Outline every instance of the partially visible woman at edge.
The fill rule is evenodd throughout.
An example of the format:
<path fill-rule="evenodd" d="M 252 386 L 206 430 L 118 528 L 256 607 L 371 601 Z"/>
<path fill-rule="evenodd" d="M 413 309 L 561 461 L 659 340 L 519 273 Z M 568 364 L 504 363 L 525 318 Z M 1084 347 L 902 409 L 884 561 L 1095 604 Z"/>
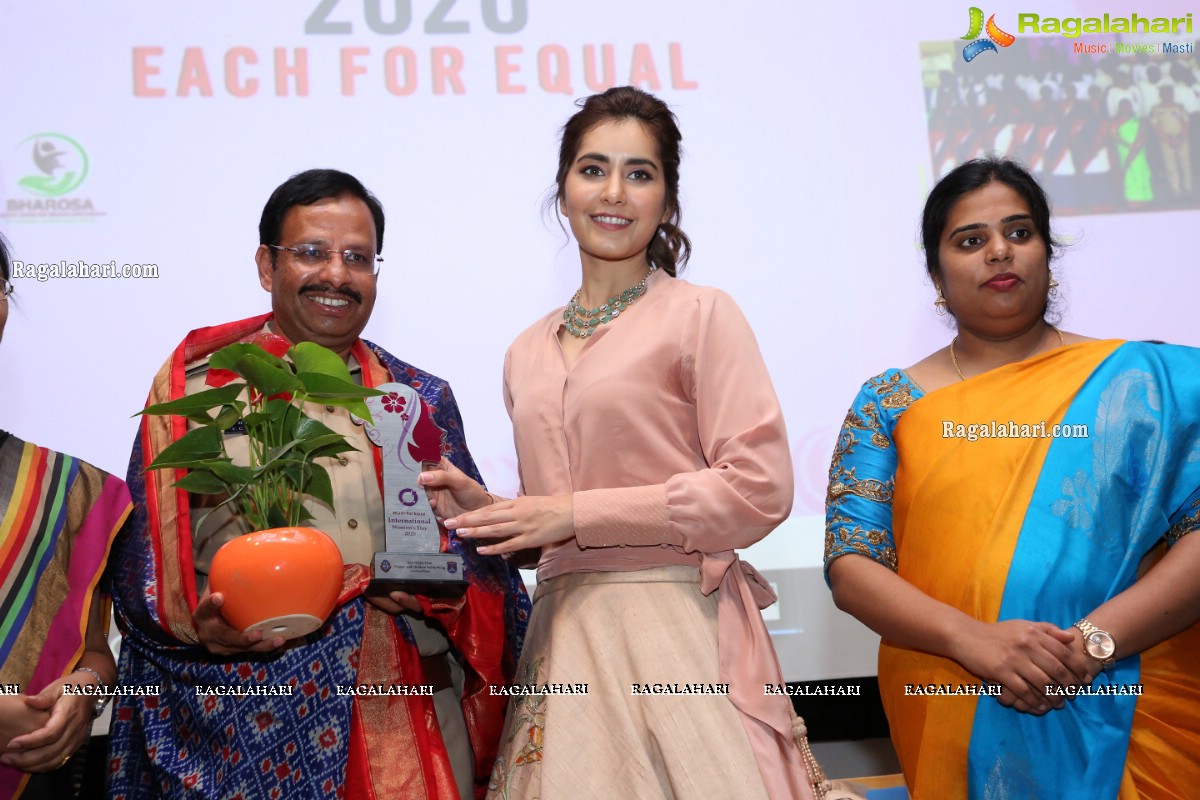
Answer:
<path fill-rule="evenodd" d="M 691 246 L 679 226 L 680 130 L 665 103 L 635 88 L 619 87 L 589 98 L 563 128 L 557 176 L 557 202 L 579 245 L 583 284 L 567 305 L 546 315 L 516 338 L 505 359 L 504 394 L 513 424 L 522 490 L 515 500 L 491 498 L 451 469 L 422 474 L 448 526 L 482 544 L 481 552 L 508 554 L 539 549 L 537 594 L 518 674 L 523 684 L 588 684 L 587 696 L 522 697 L 510 702 L 505 733 L 489 789 L 490 798 L 812 798 L 804 755 L 795 741 L 789 697 L 764 695 L 764 684 L 782 683 L 778 662 L 758 609 L 775 599 L 764 580 L 735 553 L 772 531 L 790 512 L 794 480 L 783 417 L 751 328 L 726 293 L 677 279 Z M 633 684 L 728 684 L 728 695 L 632 696 Z"/>
<path fill-rule="evenodd" d="M 831 465 L 827 509 L 826 570 L 836 604 L 882 635 L 878 677 L 893 740 L 913 798 L 1194 798 L 1200 784 L 1200 681 L 1193 670 L 1200 653 L 1200 536 L 1186 535 L 1200 529 L 1200 349 L 1169 345 L 1094 339 L 1058 330 L 1045 317 L 1056 284 L 1049 268 L 1054 252 L 1047 197 L 1026 170 L 1004 159 L 965 162 L 940 181 L 927 199 L 922 226 L 927 268 L 938 294 L 936 304 L 952 315 L 958 330 L 950 345 L 903 370 L 891 369 L 865 382 L 846 418 Z M 905 685 L 978 686 L 1004 687 L 1001 697 L 906 696 Z M 1089 687 L 1116 695 L 1067 697 L 1053 687 Z"/>
<path fill-rule="evenodd" d="M 65 693 L 64 685 L 95 692 L 96 685 L 111 686 L 116 678 L 115 662 L 106 640 L 107 606 L 97 588 L 113 538 L 133 506 L 124 482 L 72 457 L 34 446 L 0 429 L 0 615 L 0 684 L 20 686 L 20 694 L 0 694 L 0 800 L 13 798 L 57 800 L 74 796 L 74 774 L 65 767 L 90 734 L 92 722 L 104 705 L 97 696 Z M 9 256 L 4 240 L 0 237 L 0 338 L 13 300 Z"/>

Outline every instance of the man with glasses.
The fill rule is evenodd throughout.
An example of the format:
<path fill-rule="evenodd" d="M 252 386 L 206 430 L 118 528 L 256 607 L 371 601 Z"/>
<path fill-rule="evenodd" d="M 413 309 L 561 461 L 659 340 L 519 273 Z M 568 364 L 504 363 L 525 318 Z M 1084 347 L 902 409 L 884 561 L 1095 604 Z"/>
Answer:
<path fill-rule="evenodd" d="M 464 599 L 422 603 L 407 594 L 364 600 L 365 566 L 347 566 L 342 602 L 321 631 L 293 642 L 235 630 L 220 615 L 221 596 L 207 593 L 207 570 L 218 547 L 246 530 L 227 505 L 206 516 L 200 507 L 213 501 L 174 490 L 170 472 L 142 470 L 184 432 L 167 417 L 145 417 L 129 470 L 138 509 L 132 532 L 113 549 L 114 603 L 126 637 L 119 666 L 123 685 L 162 684 L 162 698 L 118 700 L 111 737 L 110 795 L 132 797 L 147 791 L 165 796 L 322 797 L 472 798 L 476 787 L 485 787 L 503 724 L 504 698 L 491 696 L 487 685 L 511 681 L 528 606 L 518 575 L 503 559 L 483 557 L 451 536 L 451 548 L 463 556 L 470 586 Z M 342 355 L 355 378 L 370 386 L 397 380 L 415 387 L 433 410 L 451 462 L 479 477 L 465 443 L 460 415 L 448 384 L 359 338 L 375 306 L 385 220 L 379 201 L 352 176 L 333 170 L 311 170 L 294 176 L 277 188 L 263 209 L 255 258 L 261 285 L 272 295 L 272 314 L 191 332 L 155 378 L 150 404 L 205 391 L 209 356 L 225 345 L 271 332 L 293 343 L 313 341 Z M 346 437 L 358 449 L 329 460 L 334 507 L 310 500 L 311 525 L 334 538 L 347 565 L 366 565 L 383 546 L 383 501 L 376 449 L 344 409 L 309 402 L 304 412 Z M 279 685 L 295 685 L 293 696 L 213 700 L 194 686 Z M 434 697 L 339 694 L 366 682 L 433 686 Z M 236 463 L 247 448 L 244 433 L 226 431 L 226 448 Z"/>

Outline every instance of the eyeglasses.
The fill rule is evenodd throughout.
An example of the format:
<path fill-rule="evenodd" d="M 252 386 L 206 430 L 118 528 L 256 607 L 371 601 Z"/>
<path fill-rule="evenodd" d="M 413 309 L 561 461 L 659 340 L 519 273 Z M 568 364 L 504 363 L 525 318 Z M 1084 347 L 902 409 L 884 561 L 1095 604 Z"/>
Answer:
<path fill-rule="evenodd" d="M 313 244 L 302 244 L 290 247 L 275 245 L 268 245 L 271 249 L 290 252 L 301 266 L 313 268 L 330 262 L 335 255 L 339 255 L 347 269 L 357 272 L 377 275 L 379 271 L 379 263 L 383 261 L 383 257 L 373 254 L 366 254 L 351 250 L 325 250 Z"/>
<path fill-rule="evenodd" d="M 8 296 L 14 293 L 15 289 L 11 281 L 5 279 L 0 282 L 0 300 L 7 300 Z"/>

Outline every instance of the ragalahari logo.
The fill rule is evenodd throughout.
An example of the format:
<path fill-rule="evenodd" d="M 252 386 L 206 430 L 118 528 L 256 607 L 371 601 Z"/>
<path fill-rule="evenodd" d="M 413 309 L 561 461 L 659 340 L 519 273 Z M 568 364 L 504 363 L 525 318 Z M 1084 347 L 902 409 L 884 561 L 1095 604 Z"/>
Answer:
<path fill-rule="evenodd" d="M 35 167 L 41 174 L 28 175 L 19 180 L 18 184 L 32 193 L 47 197 L 59 197 L 75 190 L 81 185 L 87 176 L 89 164 L 86 151 L 76 140 L 62 134 L 45 132 L 32 135 L 21 141 L 17 146 L 18 150 L 28 147 Z"/>
<path fill-rule="evenodd" d="M 969 12 L 970 19 L 968 32 L 960 39 L 967 40 L 973 40 L 963 48 L 963 57 L 965 62 L 969 62 L 982 53 L 986 51 L 998 52 L 997 45 L 1001 47 L 1009 47 L 1015 40 L 1015 36 L 1005 32 L 996 25 L 994 14 L 988 18 L 985 27 L 983 11 L 977 7 L 970 7 Z M 979 39 L 980 34 L 986 30 L 987 39 Z"/>

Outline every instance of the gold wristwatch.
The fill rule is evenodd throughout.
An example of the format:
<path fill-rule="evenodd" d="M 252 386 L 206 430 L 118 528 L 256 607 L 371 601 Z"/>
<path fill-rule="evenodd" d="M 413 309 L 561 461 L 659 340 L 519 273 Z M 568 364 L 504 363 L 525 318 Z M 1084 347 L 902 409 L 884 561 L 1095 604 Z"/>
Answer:
<path fill-rule="evenodd" d="M 1084 617 L 1073 625 L 1080 630 L 1083 636 L 1083 642 L 1086 653 L 1093 658 L 1100 661 L 1103 669 L 1107 670 L 1114 664 L 1115 643 L 1112 636 L 1108 632 L 1098 628 Z"/>

